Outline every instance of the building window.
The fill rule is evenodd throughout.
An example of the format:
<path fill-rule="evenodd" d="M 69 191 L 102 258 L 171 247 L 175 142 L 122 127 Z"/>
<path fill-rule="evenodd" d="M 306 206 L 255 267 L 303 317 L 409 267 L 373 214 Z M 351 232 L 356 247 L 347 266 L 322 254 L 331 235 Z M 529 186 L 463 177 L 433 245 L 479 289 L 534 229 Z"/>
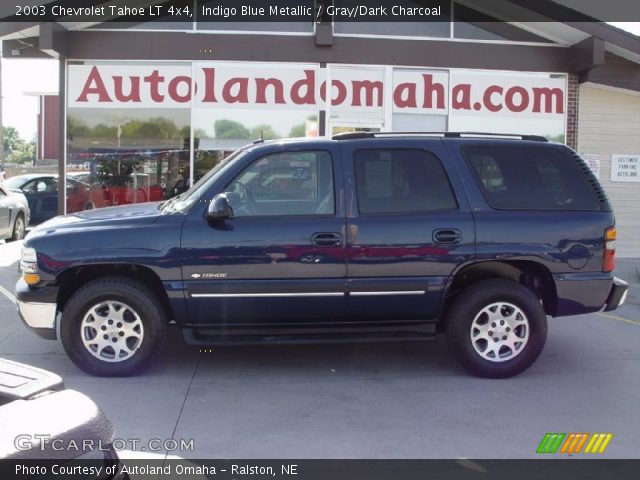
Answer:
<path fill-rule="evenodd" d="M 183 95 L 189 84 L 171 86 L 159 82 L 152 86 L 145 78 L 153 76 L 169 81 L 168 72 L 183 77 L 191 72 L 190 64 L 117 64 L 105 62 L 69 66 L 69 93 L 67 115 L 67 188 L 74 187 L 67 195 L 67 212 L 97 208 L 163 200 L 185 191 L 189 187 L 190 171 L 190 101 L 185 107 L 160 103 L 156 106 L 150 96 L 168 96 L 168 89 L 176 90 L 175 94 Z"/>
<path fill-rule="evenodd" d="M 195 153 L 194 178 L 195 182 L 234 150 L 258 139 L 268 140 L 293 137 L 313 137 L 318 135 L 318 99 L 316 94 L 317 70 L 316 65 L 224 62 L 194 62 L 195 82 L 201 86 L 200 91 L 210 92 L 197 97 L 194 103 L 193 120 Z"/>

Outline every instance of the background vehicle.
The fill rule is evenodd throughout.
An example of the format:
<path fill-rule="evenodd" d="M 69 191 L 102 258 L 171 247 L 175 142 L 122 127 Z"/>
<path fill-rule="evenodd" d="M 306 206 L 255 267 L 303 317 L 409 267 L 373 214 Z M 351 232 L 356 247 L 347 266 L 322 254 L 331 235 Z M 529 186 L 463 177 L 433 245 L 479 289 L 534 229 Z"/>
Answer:
<path fill-rule="evenodd" d="M 90 185 L 92 177 L 92 174 L 88 172 L 67 172 L 67 175 L 66 173 L 68 179 L 70 178 L 79 182 L 81 182 L 87 185 Z"/>
<path fill-rule="evenodd" d="M 26 174 L 12 177 L 5 182 L 5 187 L 14 191 L 18 191 L 24 194 L 28 201 L 32 216 L 31 220 L 32 224 L 38 224 L 58 215 L 58 192 L 59 184 L 57 175 L 43 174 Z M 89 186 L 72 178 L 67 178 L 67 211 L 70 213 L 83 210 L 88 202 L 89 194 L 88 190 Z"/>
<path fill-rule="evenodd" d="M 90 178 L 91 185 L 86 209 L 124 205 L 138 203 L 159 201 L 163 199 L 163 191 L 161 185 L 150 185 L 149 176 L 145 174 L 134 174 L 123 176 L 95 176 Z"/>
<path fill-rule="evenodd" d="M 0 358 L 0 459 L 18 461 L 43 460 L 55 460 L 60 465 L 70 464 L 74 461 L 91 460 L 94 466 L 119 465 L 118 453 L 112 447 L 114 432 L 112 424 L 92 400 L 79 392 L 65 389 L 62 378 L 50 372 Z M 15 463 L 7 462 L 6 467 L 13 470 L 3 473 L 3 478 L 12 478 L 15 474 Z M 100 476 L 106 480 L 127 480 L 129 475 L 121 475 Z"/>
<path fill-rule="evenodd" d="M 30 212 L 27 200 L 23 194 L 9 191 L 4 184 L 0 184 L 0 239 L 20 240 L 23 239 L 30 220 Z"/>
<path fill-rule="evenodd" d="M 472 373 L 486 377 L 510 377 L 530 367 L 541 352 L 547 335 L 547 316 L 559 317 L 615 309 L 626 300 L 627 284 L 613 277 L 616 232 L 613 211 L 599 183 L 581 158 L 564 145 L 549 143 L 541 137 L 456 134 L 412 134 L 352 133 L 328 139 L 258 142 L 241 149 L 217 166 L 185 193 L 166 202 L 81 212 L 53 220 L 27 237 L 21 263 L 23 277 L 16 286 L 18 309 L 25 324 L 44 337 L 55 338 L 57 327 L 66 352 L 80 368 L 94 375 L 128 375 L 148 366 L 163 344 L 168 322 L 173 320 L 191 344 L 220 345 L 237 343 L 408 340 L 424 340 L 443 332 L 457 359 Z"/>

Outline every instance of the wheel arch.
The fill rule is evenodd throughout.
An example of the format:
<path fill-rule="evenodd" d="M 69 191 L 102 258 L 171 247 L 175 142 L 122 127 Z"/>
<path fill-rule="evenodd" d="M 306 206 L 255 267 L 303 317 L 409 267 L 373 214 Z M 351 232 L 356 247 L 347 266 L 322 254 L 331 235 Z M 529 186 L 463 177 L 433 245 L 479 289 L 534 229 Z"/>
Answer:
<path fill-rule="evenodd" d="M 58 311 L 63 312 L 66 304 L 74 293 L 81 287 L 89 282 L 100 278 L 116 276 L 130 279 L 141 283 L 149 289 L 160 300 L 162 307 L 166 314 L 169 320 L 174 319 L 174 314 L 166 291 L 159 276 L 151 269 L 145 266 L 134 264 L 94 264 L 74 267 L 67 270 L 58 275 L 56 282 L 60 288 L 57 299 L 57 305 Z"/>
<path fill-rule="evenodd" d="M 551 272 L 543 265 L 533 260 L 519 260 L 497 261 L 490 260 L 472 263 L 461 268 L 452 278 L 445 293 L 441 318 L 446 318 L 446 308 L 462 290 L 474 283 L 489 278 L 504 278 L 520 284 L 532 291 L 541 301 L 546 315 L 554 315 L 557 307 L 557 291 Z"/>

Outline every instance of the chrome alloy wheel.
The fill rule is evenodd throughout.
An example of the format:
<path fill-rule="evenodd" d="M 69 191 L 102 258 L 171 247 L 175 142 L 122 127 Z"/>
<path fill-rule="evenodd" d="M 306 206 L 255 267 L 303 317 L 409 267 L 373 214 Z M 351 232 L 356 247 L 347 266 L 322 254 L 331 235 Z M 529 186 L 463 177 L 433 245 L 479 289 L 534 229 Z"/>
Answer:
<path fill-rule="evenodd" d="M 470 332 L 472 344 L 475 350 L 483 359 L 493 362 L 504 362 L 512 359 L 522 352 L 529 339 L 529 323 L 527 317 L 519 307 L 507 302 L 497 302 L 484 307 L 476 316 L 472 323 Z"/>
<path fill-rule="evenodd" d="M 25 227 L 25 223 L 22 217 L 23 216 L 18 216 L 18 217 L 15 222 L 14 227 L 14 235 L 16 240 L 20 240 L 24 238 L 26 229 Z"/>
<path fill-rule="evenodd" d="M 132 357 L 142 344 L 144 333 L 143 325 L 140 317 L 136 311 L 125 303 L 117 301 L 103 301 L 89 308 L 82 321 L 80 329 L 82 341 L 86 349 L 95 357 L 102 361 L 115 363 L 123 361 Z"/>

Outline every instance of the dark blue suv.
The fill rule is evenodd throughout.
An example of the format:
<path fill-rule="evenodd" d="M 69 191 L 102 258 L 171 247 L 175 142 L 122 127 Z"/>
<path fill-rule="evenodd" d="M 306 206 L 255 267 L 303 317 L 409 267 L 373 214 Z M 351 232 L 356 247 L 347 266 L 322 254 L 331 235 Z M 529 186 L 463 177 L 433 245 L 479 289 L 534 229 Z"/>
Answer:
<path fill-rule="evenodd" d="M 93 375 L 129 375 L 149 365 L 164 343 L 167 326 L 176 323 L 188 343 L 204 345 L 381 340 L 423 340 L 443 331 L 456 357 L 474 374 L 489 377 L 508 377 L 522 372 L 534 362 L 545 344 L 548 318 L 615 309 L 625 300 L 627 284 L 613 277 L 616 232 L 614 216 L 604 191 L 585 163 L 570 148 L 537 137 L 460 134 L 350 133 L 329 139 L 256 142 L 235 152 L 184 193 L 168 201 L 86 211 L 53 219 L 33 230 L 25 241 L 21 265 L 23 276 L 16 286 L 19 312 L 25 323 L 43 337 L 60 338 L 73 363 Z"/>

